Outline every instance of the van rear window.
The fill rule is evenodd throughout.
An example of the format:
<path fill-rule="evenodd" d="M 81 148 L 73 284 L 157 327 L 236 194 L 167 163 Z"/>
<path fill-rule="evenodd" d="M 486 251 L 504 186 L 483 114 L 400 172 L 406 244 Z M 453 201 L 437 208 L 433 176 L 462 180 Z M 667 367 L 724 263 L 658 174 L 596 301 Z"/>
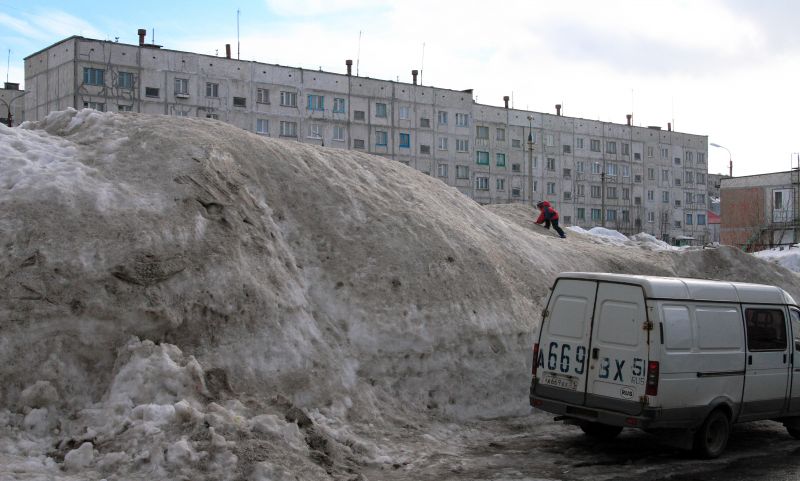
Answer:
<path fill-rule="evenodd" d="M 754 351 L 785 350 L 787 345 L 786 326 L 783 311 L 776 309 L 770 309 L 750 308 L 745 310 L 748 350 Z"/>

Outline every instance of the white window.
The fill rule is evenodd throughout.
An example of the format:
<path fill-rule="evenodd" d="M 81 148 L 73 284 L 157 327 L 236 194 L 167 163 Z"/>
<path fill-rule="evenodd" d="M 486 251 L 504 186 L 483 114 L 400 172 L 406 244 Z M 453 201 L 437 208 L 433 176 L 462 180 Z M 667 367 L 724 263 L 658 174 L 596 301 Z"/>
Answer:
<path fill-rule="evenodd" d="M 593 163 L 592 164 L 592 174 L 600 174 L 601 172 L 601 165 L 599 162 L 595 162 Z"/>
<path fill-rule="evenodd" d="M 485 126 L 476 126 L 476 138 L 479 139 L 488 139 L 489 137 L 489 128 Z"/>
<path fill-rule="evenodd" d="M 501 178 L 497 178 L 496 181 L 496 190 L 499 191 L 505 191 L 505 179 Z"/>
<path fill-rule="evenodd" d="M 468 126 L 468 114 L 464 113 L 456 113 L 456 125 L 461 127 L 465 127 Z"/>
<path fill-rule="evenodd" d="M 607 209 L 606 212 L 606 220 L 609 221 L 615 221 L 617 217 L 617 211 L 613 209 Z"/>
<path fill-rule="evenodd" d="M 130 72 L 124 72 L 120 71 L 118 75 L 117 82 L 117 87 L 127 89 L 133 89 L 134 85 L 134 74 Z"/>
<path fill-rule="evenodd" d="M 280 136 L 287 137 L 297 137 L 297 122 L 281 121 L 280 124 Z"/>
<path fill-rule="evenodd" d="M 188 79 L 180 78 L 175 78 L 175 95 L 188 95 Z"/>
<path fill-rule="evenodd" d="M 447 125 L 448 121 L 448 112 L 444 111 L 439 111 L 438 114 L 438 124 L 441 125 Z"/>
<path fill-rule="evenodd" d="M 447 178 L 448 176 L 448 165 L 446 164 L 438 164 L 437 171 L 437 173 L 438 177 Z"/>
<path fill-rule="evenodd" d="M 188 117 L 189 112 L 188 111 L 178 110 L 176 112 L 175 110 L 175 115 L 179 117 Z"/>
<path fill-rule="evenodd" d="M 456 167 L 456 178 L 459 179 L 468 179 L 469 177 L 469 170 L 468 166 L 458 165 Z"/>
<path fill-rule="evenodd" d="M 648 146 L 647 149 L 647 157 L 649 158 L 653 158 L 654 156 L 654 147 L 652 146 Z"/>
<path fill-rule="evenodd" d="M 439 137 L 438 140 L 438 150 L 448 151 L 448 138 L 446 137 Z"/>
<path fill-rule="evenodd" d="M 496 140 L 499 141 L 505 141 L 505 129 L 503 128 L 497 128 L 496 131 Z"/>
<path fill-rule="evenodd" d="M 606 197 L 610 199 L 616 199 L 617 197 L 617 189 L 618 188 L 614 187 L 609 186 L 611 187 L 607 187 L 607 195 Z"/>
<path fill-rule="evenodd" d="M 668 159 L 669 157 L 669 152 L 668 148 L 661 148 L 661 158 L 664 159 Z"/>
<path fill-rule="evenodd" d="M 297 93 L 293 92 L 281 91 L 280 96 L 280 106 L 295 107 L 297 106 Z"/>
<path fill-rule="evenodd" d="M 546 163 L 546 169 L 549 171 L 555 171 L 555 158 L 547 158 Z"/>
<path fill-rule="evenodd" d="M 630 166 L 623 164 L 622 169 L 622 176 L 625 177 L 630 177 Z"/>
<path fill-rule="evenodd" d="M 84 108 L 94 109 L 95 110 L 103 112 L 106 110 L 105 103 L 97 102 L 85 101 L 83 104 Z"/>
<path fill-rule="evenodd" d="M 662 169 L 662 182 L 669 182 L 669 170 L 667 169 Z"/>
<path fill-rule="evenodd" d="M 585 148 L 584 147 L 584 139 L 580 137 L 576 138 L 576 148 L 581 149 Z"/>
<path fill-rule="evenodd" d="M 648 180 L 655 180 L 655 175 L 654 173 L 655 169 L 653 168 L 648 168 L 647 173 L 648 171 Z"/>
<path fill-rule="evenodd" d="M 591 188 L 591 193 L 590 193 L 592 198 L 600 198 L 602 193 L 602 190 L 601 186 L 592 185 Z"/>
<path fill-rule="evenodd" d="M 577 187 L 576 195 L 579 197 L 584 197 L 585 195 L 585 185 L 583 184 L 579 184 L 575 187 Z"/>
<path fill-rule="evenodd" d="M 630 154 L 630 144 L 626 143 L 622 143 L 622 155 L 629 156 Z"/>
<path fill-rule="evenodd" d="M 387 105 L 384 103 L 376 103 L 375 116 L 381 118 L 386 118 L 387 116 Z"/>
<path fill-rule="evenodd" d="M 665 203 L 669 203 L 669 191 L 662 191 L 662 202 Z"/>
<path fill-rule="evenodd" d="M 475 178 L 475 182 L 476 186 L 476 190 L 489 190 L 489 177 L 480 176 Z"/>
<path fill-rule="evenodd" d="M 399 118 L 402 120 L 408 120 L 409 118 L 409 107 L 407 106 L 400 106 L 399 109 Z"/>
<path fill-rule="evenodd" d="M 344 141 L 345 139 L 344 135 L 345 130 L 343 126 L 334 125 L 333 128 L 333 140 L 336 141 Z"/>
<path fill-rule="evenodd" d="M 590 150 L 594 152 L 600 152 L 600 140 L 596 139 L 591 139 L 590 142 Z"/>
<path fill-rule="evenodd" d="M 616 142 L 614 141 L 607 141 L 606 144 L 606 153 L 612 154 L 616 154 Z"/>
<path fill-rule="evenodd" d="M 555 194 L 556 184 L 553 182 L 548 182 L 546 187 L 547 191 L 547 194 Z"/>
<path fill-rule="evenodd" d="M 651 223 L 655 222 L 655 214 L 653 211 L 649 211 L 648 213 L 647 211 L 647 222 Z"/>
<path fill-rule="evenodd" d="M 219 84 L 215 83 L 206 83 L 206 97 L 218 98 L 218 96 Z"/>
<path fill-rule="evenodd" d="M 512 147 L 515 148 L 521 148 L 521 140 L 519 139 L 512 139 Z"/>
<path fill-rule="evenodd" d="M 553 146 L 554 144 L 554 136 L 551 134 L 546 134 L 545 137 L 545 142 L 546 146 Z"/>
<path fill-rule="evenodd" d="M 617 168 L 617 164 L 613 163 L 609 163 L 608 165 L 607 163 L 607 175 L 612 176 L 617 176 L 618 173 Z"/>
<path fill-rule="evenodd" d="M 335 113 L 343 113 L 346 111 L 345 104 L 345 99 L 343 98 L 334 98 L 333 111 Z"/>
<path fill-rule="evenodd" d="M 469 142 L 468 139 L 456 139 L 456 151 L 461 152 L 467 152 L 468 150 L 468 146 Z"/>
<path fill-rule="evenodd" d="M 376 131 L 376 146 L 387 146 L 388 144 L 388 133 L 385 131 Z"/>
<path fill-rule="evenodd" d="M 317 139 L 322 138 L 323 128 L 322 130 L 322 125 L 317 123 L 311 123 L 313 124 L 309 124 L 309 128 L 308 137 Z"/>
<path fill-rule="evenodd" d="M 650 201 L 654 201 L 654 191 L 652 190 L 648 190 L 647 193 L 647 200 Z"/>
<path fill-rule="evenodd" d="M 267 134 L 269 133 L 268 124 L 268 119 L 257 119 L 256 124 L 256 133 L 263 134 Z"/>
<path fill-rule="evenodd" d="M 265 104 L 269 104 L 269 89 L 259 88 L 257 90 L 257 103 Z"/>

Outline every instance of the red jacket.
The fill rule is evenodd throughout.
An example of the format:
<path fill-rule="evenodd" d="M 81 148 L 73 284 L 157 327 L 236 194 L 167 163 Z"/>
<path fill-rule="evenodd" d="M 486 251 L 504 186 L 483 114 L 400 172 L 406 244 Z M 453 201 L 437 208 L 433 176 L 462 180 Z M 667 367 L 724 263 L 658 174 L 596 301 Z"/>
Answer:
<path fill-rule="evenodd" d="M 540 224 L 547 220 L 553 221 L 559 219 L 559 214 L 551 205 L 548 201 L 543 201 L 540 210 L 540 214 L 537 220 L 536 219 L 536 224 Z"/>

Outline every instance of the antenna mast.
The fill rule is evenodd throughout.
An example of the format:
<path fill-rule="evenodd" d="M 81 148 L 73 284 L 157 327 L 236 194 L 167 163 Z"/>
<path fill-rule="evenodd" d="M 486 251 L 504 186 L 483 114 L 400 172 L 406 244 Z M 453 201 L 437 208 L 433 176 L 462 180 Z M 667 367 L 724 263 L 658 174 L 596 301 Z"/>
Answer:
<path fill-rule="evenodd" d="M 425 46 L 425 42 L 423 42 L 422 47 L 422 55 L 420 71 L 419 80 L 419 84 L 422 85 L 422 77 L 424 70 L 424 62 Z"/>
<path fill-rule="evenodd" d="M 240 36 L 239 23 L 240 11 L 237 7 L 237 60 L 241 59 L 240 58 Z"/>
<path fill-rule="evenodd" d="M 9 82 L 9 78 L 10 62 L 11 49 L 8 49 L 8 53 L 7 70 L 7 76 L 6 80 L 7 84 Z"/>
<path fill-rule="evenodd" d="M 359 76 L 359 72 L 360 54 L 360 49 L 362 32 L 361 29 L 359 32 L 358 49 L 356 65 L 356 76 Z"/>

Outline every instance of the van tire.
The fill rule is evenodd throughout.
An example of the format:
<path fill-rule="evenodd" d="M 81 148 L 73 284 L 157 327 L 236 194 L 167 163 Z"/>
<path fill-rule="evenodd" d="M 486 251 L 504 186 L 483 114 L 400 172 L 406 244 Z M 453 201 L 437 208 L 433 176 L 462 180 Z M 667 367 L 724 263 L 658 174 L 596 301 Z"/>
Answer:
<path fill-rule="evenodd" d="M 720 456 L 725 449 L 731 432 L 731 425 L 728 417 L 720 408 L 712 411 L 701 426 L 696 432 L 694 438 L 694 452 L 700 457 L 706 459 L 712 459 Z"/>
<path fill-rule="evenodd" d="M 790 435 L 791 436 L 795 439 L 796 439 L 800 440 L 800 429 L 787 426 L 787 430 Z"/>
<path fill-rule="evenodd" d="M 585 422 L 580 424 L 580 427 L 585 434 L 589 437 L 597 439 L 609 440 L 614 438 L 619 435 L 623 428 L 620 426 L 615 426 L 593 422 Z"/>

